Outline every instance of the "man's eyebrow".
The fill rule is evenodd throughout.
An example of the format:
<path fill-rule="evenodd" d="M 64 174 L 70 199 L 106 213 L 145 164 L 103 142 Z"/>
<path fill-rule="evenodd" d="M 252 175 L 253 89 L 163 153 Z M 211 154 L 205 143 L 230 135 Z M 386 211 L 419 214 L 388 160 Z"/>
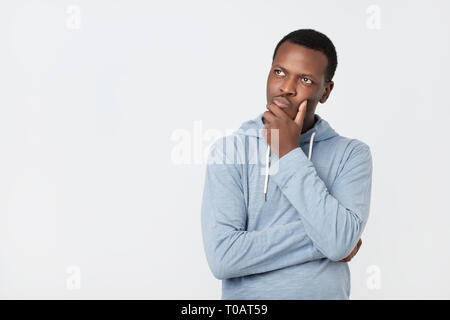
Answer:
<path fill-rule="evenodd" d="M 278 64 L 277 64 L 273 66 L 280 68 L 282 71 L 287 72 L 287 70 L 285 68 Z M 315 78 L 315 76 L 311 74 L 303 73 L 301 73 L 300 76 L 309 76 L 313 78 Z"/>

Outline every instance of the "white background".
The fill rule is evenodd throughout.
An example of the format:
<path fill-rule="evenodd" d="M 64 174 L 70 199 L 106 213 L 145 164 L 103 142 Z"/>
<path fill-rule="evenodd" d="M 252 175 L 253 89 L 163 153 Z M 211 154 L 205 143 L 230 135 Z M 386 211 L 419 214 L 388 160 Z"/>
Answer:
<path fill-rule="evenodd" d="M 335 87 L 328 101 L 316 110 L 341 135 L 362 140 L 370 146 L 374 163 L 371 212 L 360 251 L 350 263 L 352 278 L 351 299 L 450 298 L 449 216 L 448 201 L 449 162 L 448 139 L 450 108 L 448 94 L 450 43 L 449 5 L 444 1 L 128 1 L 0 1 L 0 298 L 88 298 L 220 299 L 220 283 L 209 270 L 202 246 L 200 212 L 206 162 L 199 158 L 213 140 L 211 128 L 225 135 L 265 110 L 265 87 L 274 47 L 285 34 L 300 28 L 313 28 L 328 35 L 337 48 L 338 58 Z M 189 163 L 179 164 L 173 158 L 176 131 L 193 138 Z"/>

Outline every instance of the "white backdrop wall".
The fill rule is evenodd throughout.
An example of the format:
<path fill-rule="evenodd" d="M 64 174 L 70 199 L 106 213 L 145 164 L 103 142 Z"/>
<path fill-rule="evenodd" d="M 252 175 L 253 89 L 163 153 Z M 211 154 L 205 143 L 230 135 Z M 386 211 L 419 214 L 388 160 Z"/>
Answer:
<path fill-rule="evenodd" d="M 339 134 L 366 142 L 371 148 L 374 164 L 371 211 L 360 251 L 350 263 L 352 282 L 351 299 L 450 298 L 449 211 L 448 206 L 449 157 L 448 148 L 450 105 L 447 95 L 450 49 L 450 5 L 445 1 L 234 1 L 4 1 L 0 1 L 0 298 L 35 298 L 220 299 L 220 281 L 215 279 L 208 268 L 202 245 L 200 215 L 207 147 L 219 136 L 227 134 L 265 110 L 265 84 L 275 44 L 286 34 L 298 28 L 313 28 L 330 36 L 339 54 L 334 89 L 328 101 L 316 110 Z M 179 156 L 180 147 L 184 147 L 184 158 Z"/>

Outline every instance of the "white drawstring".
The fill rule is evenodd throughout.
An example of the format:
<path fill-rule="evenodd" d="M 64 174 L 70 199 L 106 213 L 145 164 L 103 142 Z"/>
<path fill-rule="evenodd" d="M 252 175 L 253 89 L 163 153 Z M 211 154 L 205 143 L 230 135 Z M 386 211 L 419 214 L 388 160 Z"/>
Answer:
<path fill-rule="evenodd" d="M 268 145 L 266 153 L 266 158 L 265 175 L 264 194 L 264 201 L 268 200 L 267 199 L 268 175 L 269 177 L 269 163 L 271 150 L 270 149 L 270 145 Z M 314 138 L 316 132 L 313 132 L 310 139 L 309 149 L 308 156 L 308 160 L 310 160 L 312 155 L 312 150 Z"/>
<path fill-rule="evenodd" d="M 310 160 L 312 155 L 312 149 L 314 137 L 316 133 L 317 132 L 313 132 L 310 139 L 309 151 L 308 156 L 308 160 Z"/>
<path fill-rule="evenodd" d="M 270 149 L 270 145 L 268 145 L 266 153 L 266 164 L 265 177 L 264 194 L 264 201 L 266 201 L 267 195 L 268 178 L 269 174 L 269 163 Z"/>

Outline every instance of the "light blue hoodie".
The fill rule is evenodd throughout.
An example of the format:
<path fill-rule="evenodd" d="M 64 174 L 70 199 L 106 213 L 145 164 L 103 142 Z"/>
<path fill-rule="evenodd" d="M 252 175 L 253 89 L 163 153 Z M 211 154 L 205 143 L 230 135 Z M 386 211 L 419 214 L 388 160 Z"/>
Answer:
<path fill-rule="evenodd" d="M 349 255 L 361 237 L 369 216 L 372 172 L 372 161 L 370 148 L 360 140 L 343 137 L 334 131 L 326 121 L 315 113 L 315 126 L 301 135 L 299 147 L 280 158 L 269 149 L 261 133 L 264 125 L 261 113 L 256 119 L 243 123 L 241 127 L 231 135 L 220 138 L 210 147 L 202 201 L 201 216 L 203 243 L 208 264 L 214 276 L 222 280 L 222 299 L 350 299 L 350 271 L 347 262 L 338 262 Z M 264 195 L 265 183 L 267 187 L 267 200 Z M 265 171 L 270 166 L 269 176 Z"/>

